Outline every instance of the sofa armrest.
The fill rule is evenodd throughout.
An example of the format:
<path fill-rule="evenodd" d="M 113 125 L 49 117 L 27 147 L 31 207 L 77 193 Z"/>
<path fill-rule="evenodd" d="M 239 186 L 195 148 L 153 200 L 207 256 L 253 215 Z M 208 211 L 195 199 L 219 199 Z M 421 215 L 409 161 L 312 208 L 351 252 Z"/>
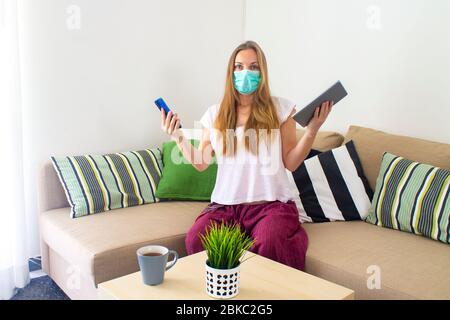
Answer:
<path fill-rule="evenodd" d="M 38 185 L 38 209 L 39 213 L 54 209 L 62 208 L 70 206 L 67 200 L 65 193 L 58 176 L 50 160 L 40 164 L 39 170 L 37 187 Z"/>

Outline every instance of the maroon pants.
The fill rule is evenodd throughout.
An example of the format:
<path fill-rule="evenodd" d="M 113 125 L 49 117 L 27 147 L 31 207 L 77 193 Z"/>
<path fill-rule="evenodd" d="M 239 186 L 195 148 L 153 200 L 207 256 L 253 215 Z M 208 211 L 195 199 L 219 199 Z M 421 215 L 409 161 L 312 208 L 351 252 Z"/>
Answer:
<path fill-rule="evenodd" d="M 194 224 L 188 232 L 185 242 L 188 255 L 204 250 L 198 235 L 205 233 L 206 229 L 212 221 L 219 223 L 223 221 L 227 223 L 239 223 L 244 230 L 255 240 L 255 245 L 249 250 L 255 253 L 265 257 L 279 262 L 300 270 L 304 270 L 305 259 L 308 243 L 307 235 L 299 221 L 299 214 L 295 202 L 291 201 L 284 203 L 280 201 L 273 201 L 268 203 L 256 204 L 247 204 L 225 205 L 218 204 L 213 202 L 205 208 L 197 218 Z"/>

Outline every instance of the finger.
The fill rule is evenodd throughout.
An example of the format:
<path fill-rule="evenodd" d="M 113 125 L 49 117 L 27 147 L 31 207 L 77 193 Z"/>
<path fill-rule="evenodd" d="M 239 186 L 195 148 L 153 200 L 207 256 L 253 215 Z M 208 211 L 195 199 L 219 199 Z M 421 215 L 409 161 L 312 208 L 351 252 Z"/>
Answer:
<path fill-rule="evenodd" d="M 314 118 L 318 118 L 320 109 L 320 107 L 316 107 L 314 114 Z"/>
<path fill-rule="evenodd" d="M 321 107 L 320 108 L 318 116 L 318 120 L 321 121 L 323 116 L 324 111 L 322 110 L 325 108 Z"/>
<path fill-rule="evenodd" d="M 176 124 L 175 128 L 176 126 L 176 129 L 178 129 L 180 128 L 180 119 L 177 119 Z"/>
<path fill-rule="evenodd" d="M 326 116 L 327 112 L 328 106 L 329 105 L 325 104 L 321 107 L 321 109 L 319 117 L 319 118 L 322 122 Z"/>
<path fill-rule="evenodd" d="M 327 118 L 329 113 L 330 113 L 331 109 L 331 105 L 332 104 L 328 105 L 324 113 L 324 120 Z"/>
<path fill-rule="evenodd" d="M 321 118 L 323 114 L 325 108 L 325 104 L 323 102 L 319 109 L 318 116 L 318 118 Z"/>
<path fill-rule="evenodd" d="M 167 114 L 165 122 L 165 126 L 167 130 L 169 127 L 172 116 L 172 111 L 169 111 Z"/>
<path fill-rule="evenodd" d="M 169 134 L 172 134 L 175 130 L 175 123 L 177 119 L 176 120 L 175 116 L 172 116 L 172 119 L 170 121 L 169 130 Z"/>
<path fill-rule="evenodd" d="M 324 109 L 323 117 L 322 119 L 324 122 L 327 117 L 329 113 L 329 107 L 327 107 L 325 111 Z"/>
<path fill-rule="evenodd" d="M 177 119 L 177 114 L 174 114 L 172 117 L 171 121 L 170 122 L 170 127 L 171 133 L 173 133 L 175 129 L 175 123 Z"/>
<path fill-rule="evenodd" d="M 166 122 L 166 116 L 164 111 L 161 107 L 160 111 L 161 117 L 161 127 L 164 128 L 165 120 Z"/>
<path fill-rule="evenodd" d="M 330 102 L 327 106 L 327 107 L 324 113 L 324 118 L 326 119 L 330 111 L 331 107 Z"/>

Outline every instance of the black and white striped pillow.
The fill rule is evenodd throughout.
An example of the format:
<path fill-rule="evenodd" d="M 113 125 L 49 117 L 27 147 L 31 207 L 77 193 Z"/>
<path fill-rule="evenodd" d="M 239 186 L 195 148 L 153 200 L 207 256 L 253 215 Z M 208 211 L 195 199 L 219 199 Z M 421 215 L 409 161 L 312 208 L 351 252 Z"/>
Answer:
<path fill-rule="evenodd" d="M 293 172 L 293 179 L 298 190 L 296 202 L 300 215 L 300 222 L 317 222 L 362 220 L 367 217 L 371 203 L 373 193 L 363 172 L 361 164 L 352 140 L 337 148 L 324 152 L 305 160 L 299 168 Z"/>

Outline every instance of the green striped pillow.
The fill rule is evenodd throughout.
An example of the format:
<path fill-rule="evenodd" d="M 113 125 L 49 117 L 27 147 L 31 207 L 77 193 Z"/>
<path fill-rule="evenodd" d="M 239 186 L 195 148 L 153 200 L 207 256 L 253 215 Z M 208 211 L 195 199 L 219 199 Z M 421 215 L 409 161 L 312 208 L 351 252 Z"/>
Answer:
<path fill-rule="evenodd" d="M 74 218 L 125 207 L 157 202 L 160 200 L 155 197 L 156 186 L 159 182 L 163 165 L 161 151 L 156 148 L 137 151 L 133 151 L 102 155 L 91 155 L 60 157 L 51 157 L 52 162 L 62 184 L 71 208 L 71 217 Z"/>
<path fill-rule="evenodd" d="M 450 243 L 449 234 L 450 194 L 450 170 L 416 162 L 385 152 L 383 156 L 380 172 L 377 180 L 375 192 L 366 221 L 376 225 L 413 233 L 431 238 L 446 243 Z"/>

